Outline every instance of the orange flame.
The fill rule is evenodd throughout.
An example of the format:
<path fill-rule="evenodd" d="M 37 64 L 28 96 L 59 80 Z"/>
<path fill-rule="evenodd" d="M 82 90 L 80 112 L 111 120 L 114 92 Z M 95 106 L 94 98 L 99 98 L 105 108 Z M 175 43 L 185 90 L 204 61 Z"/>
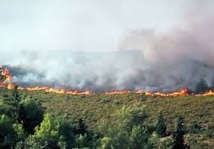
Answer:
<path fill-rule="evenodd" d="M 198 94 L 195 96 L 210 96 L 214 95 L 214 91 L 212 90 L 209 91 L 202 94 Z"/>
<path fill-rule="evenodd" d="M 6 78 L 4 81 L 4 83 L 11 82 L 12 80 L 12 76 L 8 75 L 9 76 L 5 76 Z"/>
<path fill-rule="evenodd" d="M 84 95 L 90 95 L 93 93 L 89 91 L 82 91 L 84 92 L 78 91 L 74 91 L 62 89 L 56 89 L 49 87 L 41 87 L 35 86 L 37 87 L 25 87 L 27 88 L 22 87 L 18 87 L 19 90 L 23 90 L 34 91 L 42 91 L 61 94 L 66 94 L 79 95 L 83 94 Z"/>
<path fill-rule="evenodd" d="M 3 82 L 0 82 L 0 86 L 1 88 L 6 86 L 6 84 L 8 89 L 13 89 L 15 86 L 15 84 L 10 82 L 12 82 L 12 76 L 7 68 L 0 66 L 1 70 L 2 68 L 3 70 L 1 73 L 1 74 L 5 79 L 4 78 Z"/>
<path fill-rule="evenodd" d="M 152 96 L 167 97 L 171 97 L 186 96 L 190 94 L 188 88 L 185 88 L 180 91 L 168 93 L 162 92 L 155 92 L 136 90 L 138 91 L 130 91 L 126 90 L 122 91 L 117 91 L 105 92 L 106 95 L 125 94 L 131 93 L 131 92 L 139 94 L 143 94 L 146 96 Z M 81 95 L 90 95 L 94 94 L 93 92 L 89 91 L 80 91 L 76 90 L 72 91 L 73 90 L 59 89 L 55 89 L 51 87 L 41 87 L 35 86 L 37 87 L 18 87 L 19 90 L 38 91 L 42 91 L 61 94 Z M 5 67 L 0 66 L 1 71 L 2 70 L 0 74 L 5 78 L 2 83 L 1 81 L 0 84 L 0 88 L 5 87 L 10 90 L 14 88 L 15 86 L 15 85 L 12 81 L 12 76 L 7 68 Z M 211 90 L 211 91 L 201 94 L 194 94 L 192 95 L 199 96 L 210 96 L 214 95 L 214 90 Z"/>
<path fill-rule="evenodd" d="M 169 97 L 184 96 L 189 95 L 189 90 L 186 88 L 182 89 L 181 91 L 168 93 L 160 92 L 152 92 L 154 93 L 147 91 L 143 91 L 137 90 L 139 91 L 134 91 L 134 93 L 143 94 L 145 94 L 147 96 L 154 96 Z M 132 92 L 130 91 L 114 91 L 110 92 L 106 92 L 105 94 L 109 95 L 120 94 L 126 94 Z"/>
<path fill-rule="evenodd" d="M 9 85 L 8 83 L 7 89 L 12 90 L 10 89 L 14 89 L 15 85 L 14 83 L 10 83 Z"/>

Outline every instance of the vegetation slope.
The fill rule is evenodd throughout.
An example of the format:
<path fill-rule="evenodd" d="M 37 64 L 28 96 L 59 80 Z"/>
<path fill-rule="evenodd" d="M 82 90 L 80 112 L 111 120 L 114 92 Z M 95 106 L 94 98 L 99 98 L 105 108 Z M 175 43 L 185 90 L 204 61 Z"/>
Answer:
<path fill-rule="evenodd" d="M 78 95 L 58 94 L 41 91 L 19 91 L 20 100 L 30 98 L 41 103 L 41 107 L 44 107 L 44 112 L 52 115 L 57 118 L 63 117 L 64 121 L 72 125 L 72 128 L 77 130 L 81 127 L 79 123 L 83 124 L 84 129 L 87 129 L 87 132 L 91 132 L 89 137 L 91 137 L 90 141 L 93 145 L 86 144 L 81 137 L 75 140 L 76 145 L 69 147 L 85 148 L 83 147 L 94 148 L 116 148 L 121 147 L 123 140 L 128 140 L 129 144 L 125 147 L 132 146 L 128 148 L 137 148 L 141 147 L 143 141 L 146 142 L 141 148 L 173 148 L 173 138 L 178 126 L 178 118 L 180 117 L 184 118 L 185 131 L 184 142 L 189 146 L 185 148 L 197 149 L 204 148 L 214 148 L 214 96 L 200 97 L 196 97 L 192 95 L 181 97 L 148 97 L 143 94 L 129 93 L 125 94 L 105 95 L 107 94 L 84 95 Z M 156 129 L 160 113 L 163 117 L 166 130 L 163 135 L 157 135 Z M 5 97 L 11 96 L 13 91 L 5 89 L 0 89 L 0 104 L 4 105 Z M 148 137 L 143 139 L 135 133 L 135 139 L 132 138 L 135 131 L 145 136 L 148 131 Z M 142 140 L 140 145 L 135 141 L 129 140 Z M 130 133 L 127 129 L 131 126 Z M 141 121 L 139 121 L 143 117 L 147 117 Z M 84 134 L 76 133 L 76 134 L 84 136 Z M 122 137 L 127 135 L 127 138 Z M 143 111 L 142 115 L 139 114 Z M 21 141 L 24 142 L 25 138 Z M 123 111 L 129 111 L 128 113 Z M 81 145 L 82 142 L 85 145 Z M 133 119 L 129 117 L 134 117 Z"/>

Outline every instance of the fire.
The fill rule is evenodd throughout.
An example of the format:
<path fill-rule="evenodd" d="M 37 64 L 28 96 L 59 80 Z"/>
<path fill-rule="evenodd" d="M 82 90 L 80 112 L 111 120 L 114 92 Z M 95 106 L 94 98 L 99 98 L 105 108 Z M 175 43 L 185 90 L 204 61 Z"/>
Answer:
<path fill-rule="evenodd" d="M 139 91 L 134 91 L 134 93 L 143 94 L 145 94 L 147 96 L 154 96 L 169 97 L 184 96 L 189 95 L 189 90 L 186 88 L 182 89 L 181 91 L 177 92 L 168 93 L 160 92 L 152 92 L 154 93 L 147 91 L 143 91 L 137 90 Z M 114 91 L 110 92 L 106 92 L 105 94 L 109 95 L 120 94 L 126 94 L 131 92 L 129 91 Z"/>
<path fill-rule="evenodd" d="M 206 92 L 203 94 L 199 94 L 195 96 L 210 96 L 214 95 L 214 91 L 212 90 L 208 91 L 210 92 Z"/>
<path fill-rule="evenodd" d="M 9 90 L 14 89 L 15 85 L 14 83 L 10 83 L 10 85 L 9 83 L 7 87 Z"/>
<path fill-rule="evenodd" d="M 73 91 L 62 89 L 56 89 L 49 87 L 41 87 L 35 86 L 37 87 L 25 87 L 27 88 L 22 87 L 18 87 L 19 90 L 23 90 L 34 91 L 42 91 L 61 94 L 66 94 L 79 95 L 83 94 L 86 95 L 90 95 L 93 93 L 89 91 L 82 91 L 84 92 L 78 91 Z"/>
<path fill-rule="evenodd" d="M 7 68 L 0 66 L 1 71 L 2 69 L 1 73 L 1 77 L 2 75 L 4 79 L 3 82 L 0 82 L 0 87 L 5 87 L 6 85 L 8 89 L 13 89 L 15 86 L 15 84 L 10 82 L 12 82 L 12 76 Z"/>
<path fill-rule="evenodd" d="M 12 76 L 8 75 L 7 77 L 6 75 L 6 78 L 4 82 L 5 83 L 13 81 L 12 80 Z"/>
<path fill-rule="evenodd" d="M 131 92 L 129 91 L 114 91 L 110 92 L 107 92 L 104 94 L 108 95 L 121 94 L 126 94 Z"/>
<path fill-rule="evenodd" d="M 139 94 L 144 94 L 145 96 L 149 96 L 154 97 L 152 96 L 167 97 L 172 97 L 185 96 L 190 95 L 190 92 L 188 88 L 185 88 L 180 91 L 167 93 L 163 92 L 155 92 L 136 90 L 138 91 L 130 91 L 126 90 L 122 91 L 117 91 L 105 92 L 106 95 L 125 94 L 131 93 L 131 92 Z M 93 92 L 89 91 L 68 90 L 64 89 L 57 89 L 50 87 L 41 87 L 37 86 L 35 87 L 18 87 L 19 90 L 36 91 L 43 91 L 53 93 L 63 94 L 80 95 L 90 95 L 94 94 Z M 12 81 L 13 78 L 9 70 L 5 67 L 0 66 L 0 73 L 3 78 L 0 82 L 0 88 L 6 87 L 8 90 L 14 89 L 15 85 Z M 191 95 L 200 96 L 209 96 L 214 95 L 214 90 L 211 90 L 211 91 L 201 94 L 193 94 Z"/>

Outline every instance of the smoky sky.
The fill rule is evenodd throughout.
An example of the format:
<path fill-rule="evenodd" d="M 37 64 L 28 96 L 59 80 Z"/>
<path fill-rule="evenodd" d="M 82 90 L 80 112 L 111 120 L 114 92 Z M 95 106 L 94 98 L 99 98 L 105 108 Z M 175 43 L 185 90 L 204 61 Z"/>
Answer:
<path fill-rule="evenodd" d="M 158 1 L 152 0 L 103 0 L 42 0 L 18 0 L 20 1 L 12 0 L 0 0 L 0 49 L 3 51 L 8 51 L 13 52 L 25 50 L 30 51 L 64 50 L 81 51 L 110 51 L 118 49 L 118 44 L 127 30 L 138 28 L 154 28 L 160 31 L 166 30 L 180 21 L 180 15 L 184 8 L 189 3 L 184 0 L 173 2 L 169 0 L 162 0 Z"/>
<path fill-rule="evenodd" d="M 153 1 L 111 1 L 80 1 L 68 1 L 53 1 L 39 2 L 37 1 L 17 3 L 1 2 L 2 12 L 8 12 L 4 14 L 1 13 L 0 17 L 2 21 L 0 25 L 1 34 L 0 39 L 1 56 L 0 63 L 9 65 L 13 75 L 13 81 L 23 86 L 36 85 L 42 86 L 47 85 L 57 88 L 67 88 L 71 89 L 99 91 L 122 90 L 139 90 L 162 91 L 171 91 L 180 89 L 184 87 L 188 87 L 194 90 L 199 81 L 203 79 L 211 87 L 214 83 L 214 62 L 213 58 L 214 52 L 214 45 L 212 40 L 214 39 L 214 31 L 213 2 L 208 0 L 202 2 L 195 0 L 171 2 L 169 0 Z"/>

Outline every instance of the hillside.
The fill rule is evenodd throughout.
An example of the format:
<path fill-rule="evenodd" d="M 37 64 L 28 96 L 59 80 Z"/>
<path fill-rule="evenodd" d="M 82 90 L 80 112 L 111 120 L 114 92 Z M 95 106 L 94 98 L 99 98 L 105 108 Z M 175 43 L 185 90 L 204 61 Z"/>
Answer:
<path fill-rule="evenodd" d="M 168 134 L 172 132 L 175 127 L 176 121 L 179 115 L 184 117 L 187 132 L 185 138 L 188 144 L 194 149 L 199 148 L 212 148 L 214 145 L 214 100 L 213 96 L 202 97 L 198 97 L 191 95 L 180 97 L 148 97 L 143 94 L 130 93 L 124 94 L 107 95 L 103 94 L 87 95 L 75 95 L 61 94 L 49 93 L 42 91 L 19 91 L 22 97 L 29 95 L 33 98 L 41 101 L 42 105 L 47 113 L 53 114 L 57 116 L 65 116 L 67 120 L 73 123 L 77 123 L 78 119 L 82 118 L 90 131 L 100 133 L 100 127 L 103 123 L 107 122 L 109 126 L 116 122 L 115 117 L 111 115 L 115 113 L 120 109 L 125 106 L 130 106 L 136 104 L 140 107 L 145 105 L 145 109 L 148 114 L 148 118 L 146 123 L 150 125 L 154 125 L 157 121 L 158 114 L 162 112 L 166 120 Z M 5 89 L 1 89 L 0 94 L 5 94 Z"/>

